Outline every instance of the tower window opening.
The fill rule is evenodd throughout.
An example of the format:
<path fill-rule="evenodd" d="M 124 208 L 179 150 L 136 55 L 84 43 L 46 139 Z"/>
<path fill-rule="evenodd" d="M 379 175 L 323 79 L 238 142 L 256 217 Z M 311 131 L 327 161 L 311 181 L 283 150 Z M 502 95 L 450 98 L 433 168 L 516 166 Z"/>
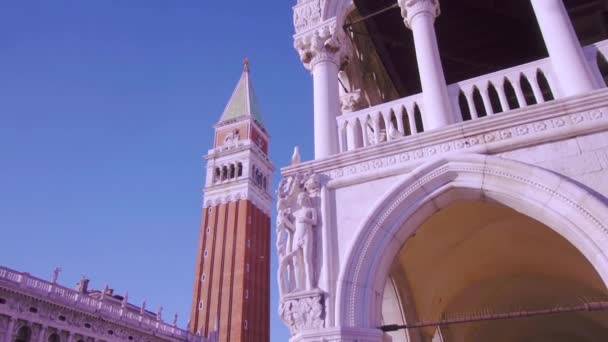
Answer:
<path fill-rule="evenodd" d="M 204 252 L 204 257 L 207 257 L 208 256 L 208 252 L 206 249 Z"/>
<path fill-rule="evenodd" d="M 203 309 L 203 302 L 201 301 L 199 301 L 198 309 L 201 310 Z"/>
<path fill-rule="evenodd" d="M 239 162 L 237 165 L 237 177 L 241 177 L 243 172 L 243 168 L 242 163 Z"/>
<path fill-rule="evenodd" d="M 231 164 L 230 167 L 230 179 L 232 179 L 236 177 L 236 169 L 234 164 Z"/>
<path fill-rule="evenodd" d="M 223 166 L 222 168 L 222 172 L 221 179 L 222 181 L 227 179 L 228 174 L 228 170 L 226 166 Z"/>

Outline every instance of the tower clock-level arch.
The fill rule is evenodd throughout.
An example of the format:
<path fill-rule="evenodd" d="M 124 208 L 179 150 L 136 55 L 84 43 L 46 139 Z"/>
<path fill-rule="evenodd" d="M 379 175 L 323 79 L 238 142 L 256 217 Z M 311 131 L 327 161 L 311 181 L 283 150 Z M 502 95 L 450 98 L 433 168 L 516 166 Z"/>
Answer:
<path fill-rule="evenodd" d="M 597 197 L 590 191 L 564 177 L 530 165 L 490 156 L 463 154 L 441 158 L 417 168 L 378 203 L 358 230 L 341 269 L 338 281 L 336 322 L 342 327 L 374 328 L 381 325 L 401 322 L 382 322 L 383 294 L 386 300 L 385 287 L 389 278 L 393 288 L 404 281 L 389 276 L 409 239 L 423 233 L 421 226 L 438 218 L 442 213 L 466 211 L 470 214 L 480 210 L 486 212 L 496 210 L 519 222 L 533 222 L 538 234 L 554 242 L 554 246 L 568 248 L 577 262 L 588 265 L 589 285 L 605 295 L 608 282 L 608 256 L 605 247 L 608 243 L 608 208 L 605 201 Z M 464 288 L 459 292 L 454 290 L 453 303 L 457 303 L 472 288 Z M 448 252 L 442 249 L 443 258 L 449 258 Z M 402 298 L 405 303 L 411 302 L 411 298 Z M 554 286 L 565 286 L 565 281 Z M 474 306 L 470 311 L 481 310 Z M 497 232 L 502 227 L 493 227 Z M 441 317 L 423 317 L 428 319 Z"/>

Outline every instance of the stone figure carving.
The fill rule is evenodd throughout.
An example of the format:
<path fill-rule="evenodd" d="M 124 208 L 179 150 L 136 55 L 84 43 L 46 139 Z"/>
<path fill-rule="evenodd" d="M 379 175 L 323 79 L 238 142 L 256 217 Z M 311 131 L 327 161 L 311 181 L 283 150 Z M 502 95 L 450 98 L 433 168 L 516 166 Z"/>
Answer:
<path fill-rule="evenodd" d="M 51 281 L 52 284 L 56 284 L 60 273 L 63 270 L 59 267 L 57 267 L 53 270 L 52 274 Z"/>
<path fill-rule="evenodd" d="M 279 290 L 281 295 L 313 290 L 315 286 L 314 281 L 315 274 L 313 257 L 314 253 L 314 227 L 318 225 L 318 217 L 317 208 L 312 204 L 311 197 L 317 196 L 320 189 L 320 182 L 317 174 L 302 175 L 298 175 L 284 179 L 280 183 L 277 193 L 278 197 L 277 236 L 277 249 L 279 256 Z"/>
<path fill-rule="evenodd" d="M 236 143 L 240 138 L 238 129 L 236 129 L 228 133 L 224 139 L 224 145 L 230 145 Z"/>
<path fill-rule="evenodd" d="M 83 275 L 80 280 L 76 285 L 76 290 L 81 293 L 86 293 L 88 290 L 88 285 L 90 281 L 87 277 Z"/>
<path fill-rule="evenodd" d="M 160 306 L 157 312 L 156 317 L 157 320 L 161 321 L 162 319 L 163 306 Z"/>

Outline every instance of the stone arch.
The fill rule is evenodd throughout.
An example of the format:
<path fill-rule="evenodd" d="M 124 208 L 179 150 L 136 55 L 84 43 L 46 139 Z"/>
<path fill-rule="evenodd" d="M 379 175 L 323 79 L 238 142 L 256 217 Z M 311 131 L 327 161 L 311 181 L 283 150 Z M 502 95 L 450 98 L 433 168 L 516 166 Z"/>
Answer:
<path fill-rule="evenodd" d="M 471 154 L 458 154 L 432 160 L 412 171 L 407 178 L 395 186 L 374 208 L 357 231 L 353 244 L 349 248 L 338 279 L 336 320 L 341 326 L 371 328 L 379 324 L 382 293 L 393 259 L 405 242 L 423 222 L 441 209 L 458 199 L 485 200 L 498 203 L 515 210 L 544 224 L 571 243 L 592 265 L 604 283 L 608 285 L 608 249 L 601 246 L 608 246 L 608 205 L 588 190 L 564 177 L 531 165 L 490 156 Z"/>
<path fill-rule="evenodd" d="M 349 12 L 354 8 L 354 4 L 353 0 L 335 0 L 333 1 L 326 1 L 325 6 L 322 10 L 322 14 L 323 20 L 327 20 L 336 17 L 339 19 L 339 23 L 341 25 L 343 20 L 348 12 Z"/>

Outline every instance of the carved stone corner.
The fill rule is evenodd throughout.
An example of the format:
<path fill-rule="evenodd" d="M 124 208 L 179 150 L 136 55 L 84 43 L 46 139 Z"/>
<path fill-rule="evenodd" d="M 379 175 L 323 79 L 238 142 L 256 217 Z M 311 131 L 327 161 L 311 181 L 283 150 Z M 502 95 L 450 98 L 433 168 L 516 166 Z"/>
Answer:
<path fill-rule="evenodd" d="M 279 314 L 281 318 L 289 328 L 292 336 L 304 331 L 309 330 L 320 329 L 324 327 L 325 319 L 324 299 L 325 295 L 323 291 L 316 289 L 309 291 L 304 291 L 285 295 L 282 299 L 279 306 Z"/>
<path fill-rule="evenodd" d="M 362 100 L 361 91 L 360 90 L 356 90 L 344 94 L 340 97 L 342 113 L 349 113 L 361 109 Z"/>

